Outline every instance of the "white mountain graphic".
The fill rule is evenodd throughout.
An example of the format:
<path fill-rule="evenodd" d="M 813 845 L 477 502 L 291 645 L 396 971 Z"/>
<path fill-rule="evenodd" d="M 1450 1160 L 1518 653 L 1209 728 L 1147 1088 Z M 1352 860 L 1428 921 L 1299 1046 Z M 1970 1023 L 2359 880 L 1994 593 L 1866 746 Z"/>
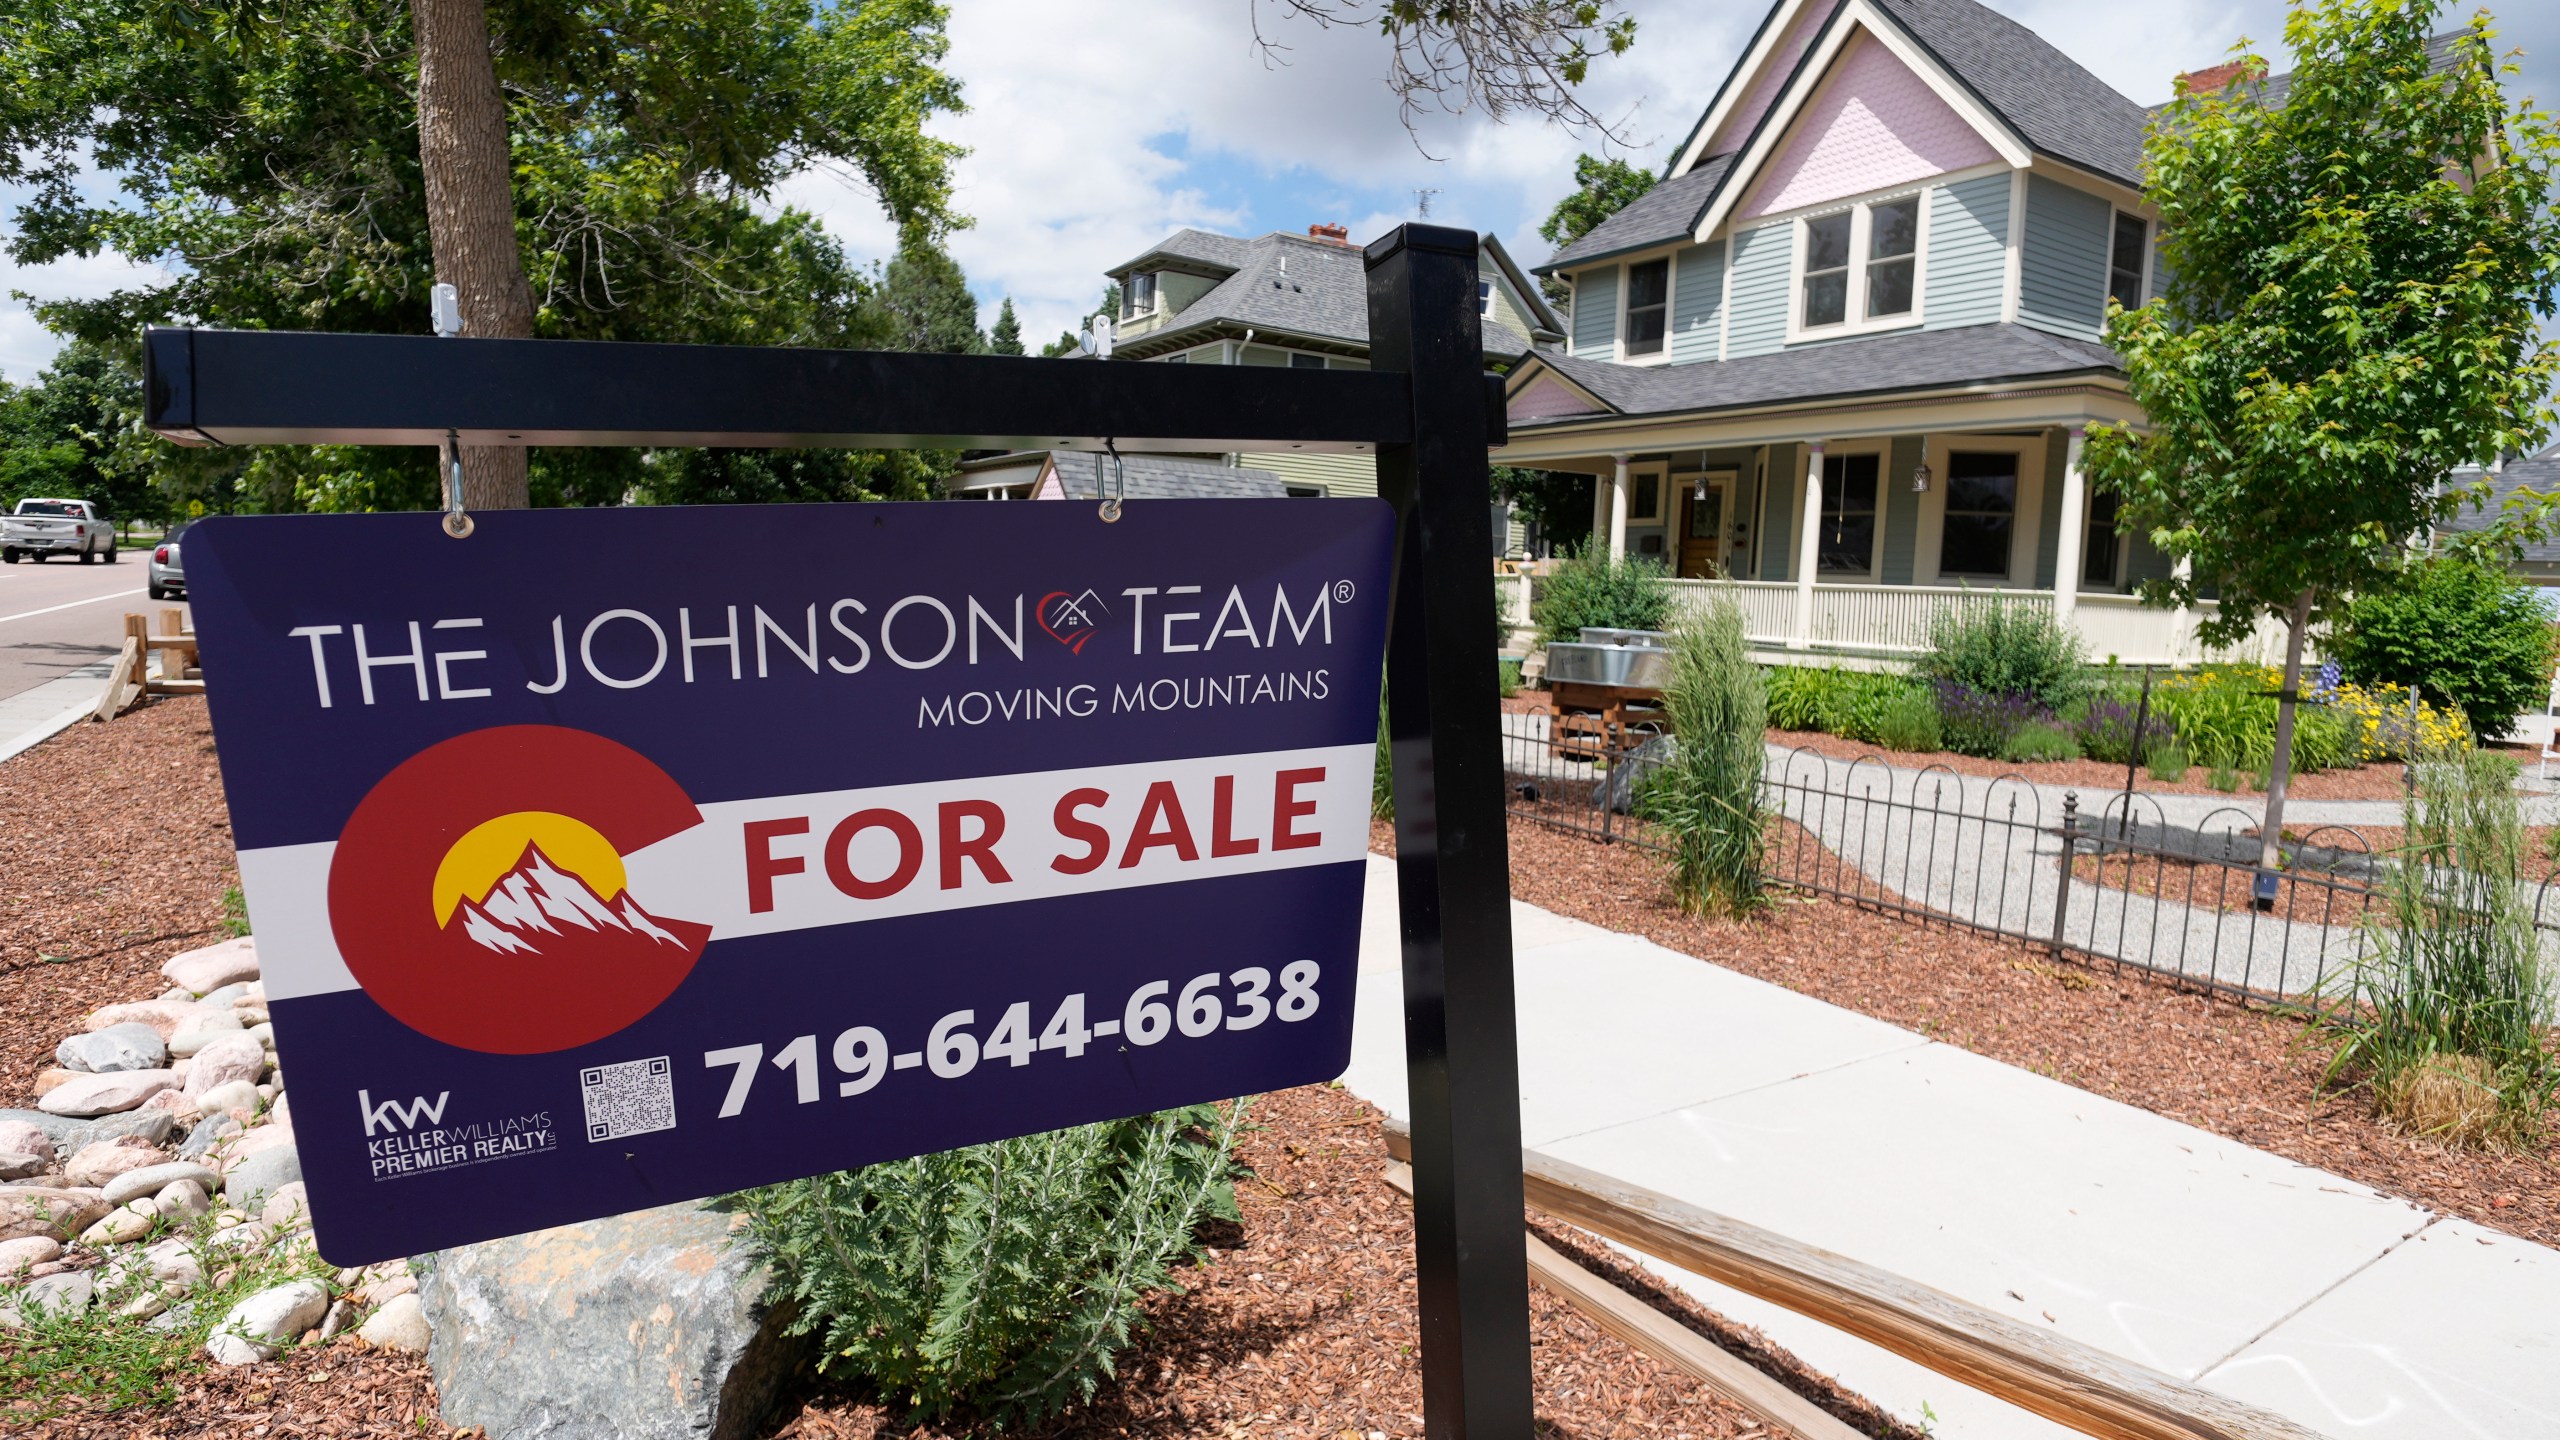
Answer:
<path fill-rule="evenodd" d="M 536 846 L 529 844 L 514 868 L 479 901 L 463 900 L 447 928 L 458 924 L 470 941 L 499 954 L 542 954 L 567 950 L 592 951 L 596 940 L 610 935 L 687 950 L 687 944 L 640 908 L 626 891 L 604 899 L 581 879 L 560 869 Z"/>

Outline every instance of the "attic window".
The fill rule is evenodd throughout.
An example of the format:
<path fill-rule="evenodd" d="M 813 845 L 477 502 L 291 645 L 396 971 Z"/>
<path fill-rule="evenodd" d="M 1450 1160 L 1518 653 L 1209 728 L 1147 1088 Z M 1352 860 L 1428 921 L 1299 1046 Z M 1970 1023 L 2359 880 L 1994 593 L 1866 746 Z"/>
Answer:
<path fill-rule="evenodd" d="M 1625 331 L 1625 354 L 1629 356 L 1656 355 L 1662 353 L 1667 324 L 1668 259 L 1638 263 L 1629 269 Z"/>
<path fill-rule="evenodd" d="M 1480 278 L 1478 286 L 1478 308 L 1480 316 L 1489 316 L 1491 312 L 1491 299 L 1493 286 L 1490 280 Z"/>
<path fill-rule="evenodd" d="M 1303 369 L 1323 369 L 1327 367 L 1324 356 L 1299 352 L 1291 352 L 1289 359 L 1290 368 Z"/>
<path fill-rule="evenodd" d="M 1132 273 L 1128 278 L 1124 293 L 1123 314 L 1127 318 L 1154 313 L 1156 303 L 1156 276 L 1152 273 Z"/>

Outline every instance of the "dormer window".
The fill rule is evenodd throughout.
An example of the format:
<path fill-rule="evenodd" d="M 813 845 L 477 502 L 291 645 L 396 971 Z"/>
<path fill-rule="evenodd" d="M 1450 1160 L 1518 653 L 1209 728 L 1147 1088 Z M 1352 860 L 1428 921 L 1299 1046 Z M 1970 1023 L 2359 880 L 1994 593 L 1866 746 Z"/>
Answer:
<path fill-rule="evenodd" d="M 1493 282 L 1488 279 L 1480 279 L 1478 285 L 1478 310 L 1480 316 L 1490 316 L 1492 307 L 1491 302 Z"/>
<path fill-rule="evenodd" d="M 1635 264 L 1629 268 L 1624 329 L 1626 355 L 1631 357 L 1657 355 L 1663 351 L 1667 324 L 1668 276 L 1669 260 L 1663 259 Z"/>
<path fill-rule="evenodd" d="M 1916 318 L 1919 284 L 1918 267 L 1921 249 L 1922 197 L 1915 194 L 1857 205 L 1841 211 L 1809 217 L 1799 222 L 1799 296 L 1795 329 L 1810 332 L 1836 327 L 1846 330 L 1900 326 Z"/>
<path fill-rule="evenodd" d="M 1123 318 L 1132 318 L 1153 313 L 1156 305 L 1156 276 L 1152 273 L 1131 273 L 1124 288 Z"/>

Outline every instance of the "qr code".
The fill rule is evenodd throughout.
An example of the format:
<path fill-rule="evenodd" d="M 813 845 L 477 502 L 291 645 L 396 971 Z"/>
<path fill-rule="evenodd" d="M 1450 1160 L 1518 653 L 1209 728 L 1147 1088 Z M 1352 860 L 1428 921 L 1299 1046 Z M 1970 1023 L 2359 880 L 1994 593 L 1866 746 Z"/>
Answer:
<path fill-rule="evenodd" d="M 660 1057 L 584 1069 L 581 1078 L 588 1140 L 597 1142 L 672 1128 L 676 1125 L 670 1058 Z"/>

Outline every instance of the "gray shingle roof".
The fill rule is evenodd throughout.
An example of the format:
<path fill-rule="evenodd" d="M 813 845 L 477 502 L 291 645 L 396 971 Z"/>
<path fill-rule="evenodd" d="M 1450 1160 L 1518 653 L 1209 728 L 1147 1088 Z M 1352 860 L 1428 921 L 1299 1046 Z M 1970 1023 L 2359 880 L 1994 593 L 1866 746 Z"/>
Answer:
<path fill-rule="evenodd" d="M 1654 415 L 1743 408 L 1760 405 L 2092 371 L 2119 371 L 2122 363 L 2109 348 L 2014 324 L 2001 323 L 1936 331 L 1910 331 L 1712 363 L 1638 366 L 1571 357 L 1542 348 L 1535 357 L 1623 415 Z M 1514 432 L 1531 431 L 1546 423 L 1569 424 L 1586 417 L 1568 417 L 1551 422 L 1514 422 Z"/>
<path fill-rule="evenodd" d="M 1683 240 L 1690 236 L 1736 157 L 1729 154 L 1706 159 L 1686 174 L 1662 182 L 1559 251 L 1536 270 L 1547 273 L 1597 258 Z"/>
<path fill-rule="evenodd" d="M 2531 457 L 2508 462 L 2501 473 L 2489 477 L 2490 489 L 2485 503 L 2477 508 L 2466 506 L 2462 514 L 2441 528 L 2457 532 L 2483 529 L 2500 517 L 2509 498 L 2525 491 L 2545 496 L 2560 491 L 2560 445 Z M 2544 540 L 2525 545 L 2522 559 L 2536 565 L 2560 564 L 2560 540 Z M 2478 471 L 2456 471 L 2452 482 L 2459 487 L 2475 484 L 2481 479 Z"/>
<path fill-rule="evenodd" d="M 1210 267 L 1232 269 L 1244 263 L 1256 241 L 1186 227 L 1129 261 L 1105 271 L 1117 280 L 1151 260 L 1188 261 Z"/>
<path fill-rule="evenodd" d="M 1192 498 L 1287 498 L 1286 486 L 1276 473 L 1252 468 L 1231 467 L 1215 461 L 1151 455 L 1123 456 L 1124 492 L 1129 499 Z M 1110 474 L 1108 457 L 1090 452 L 1048 451 L 1070 499 L 1100 499 L 1099 479 Z"/>
<path fill-rule="evenodd" d="M 1972 0 L 1876 0 L 1882 10 L 1903 25 L 1922 46 L 2016 130 L 2031 148 L 2138 189 L 2148 112 L 2024 26 Z"/>
<path fill-rule="evenodd" d="M 1365 348 L 1369 342 L 1365 261 L 1363 250 L 1275 232 L 1249 241 L 1210 236 L 1234 246 L 1234 273 L 1187 306 L 1165 326 L 1125 338 L 1121 348 L 1141 358 L 1198 342 L 1204 332 L 1223 327 L 1249 327 L 1272 334 L 1313 337 Z M 1513 358 L 1531 350 L 1531 338 L 1500 324 L 1486 322 L 1482 339 L 1487 354 Z M 1149 255 L 1170 254 L 1169 242 Z M 1177 237 L 1204 236 L 1206 232 L 1188 231 Z"/>

